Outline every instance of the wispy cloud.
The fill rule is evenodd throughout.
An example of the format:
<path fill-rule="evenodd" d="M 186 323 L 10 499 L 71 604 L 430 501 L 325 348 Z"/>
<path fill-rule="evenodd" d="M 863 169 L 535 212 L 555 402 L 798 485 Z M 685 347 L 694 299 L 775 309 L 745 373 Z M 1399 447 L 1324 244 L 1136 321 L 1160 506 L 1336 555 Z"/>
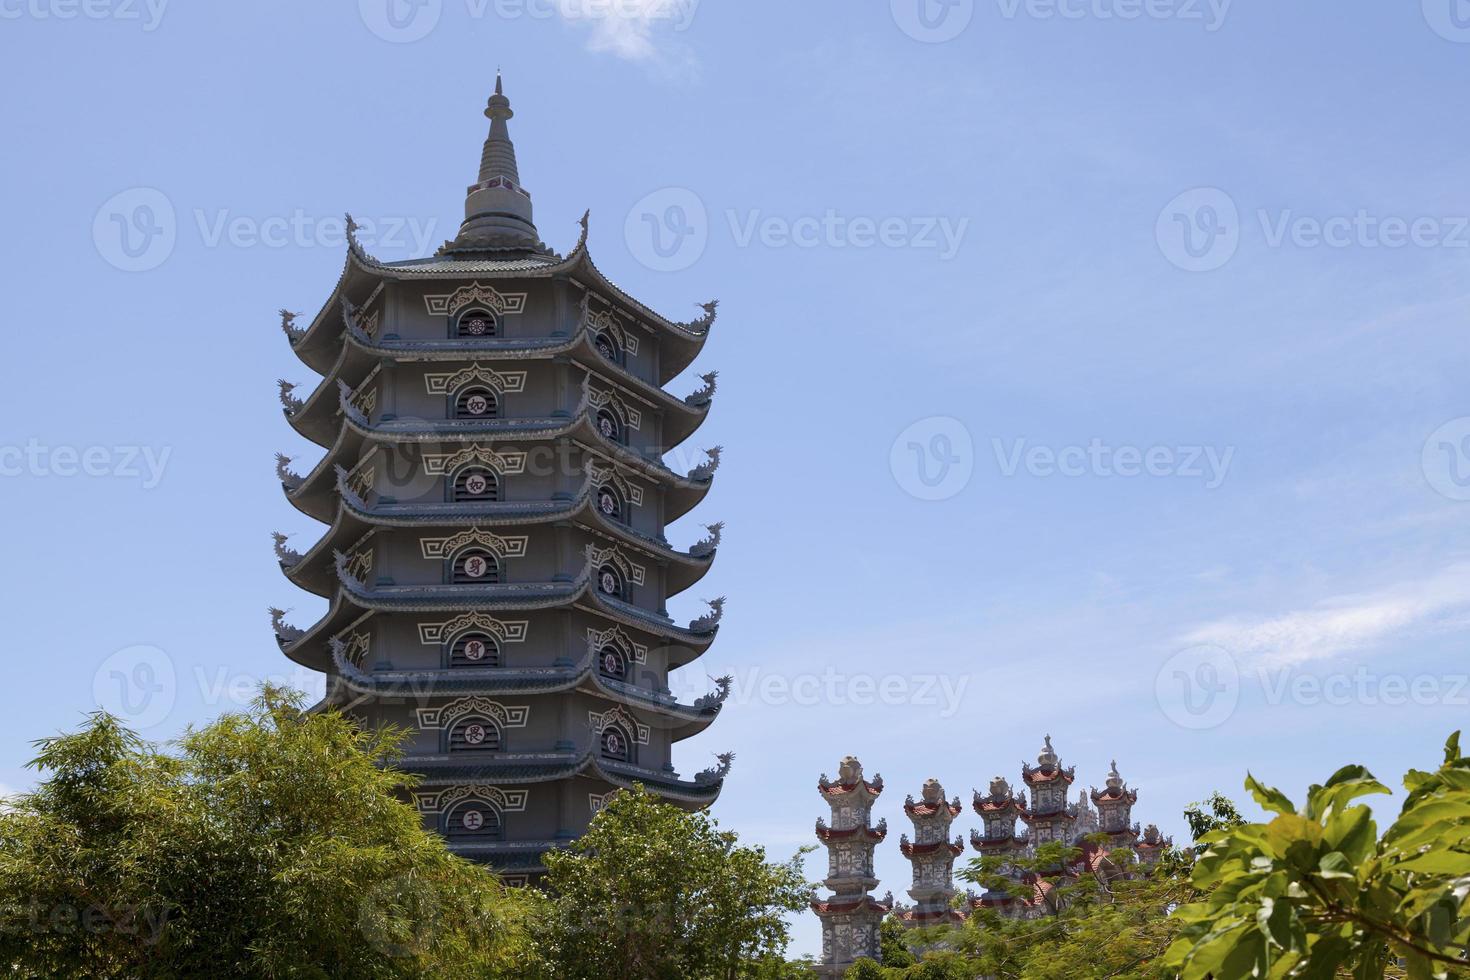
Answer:
<path fill-rule="evenodd" d="M 1308 608 L 1268 616 L 1228 618 L 1207 623 L 1187 632 L 1180 640 L 1190 644 L 1216 644 L 1247 663 L 1262 666 L 1289 666 L 1375 648 L 1397 638 L 1465 627 L 1470 620 L 1470 563 L 1455 563 L 1434 574 L 1397 583 L 1373 592 L 1334 596 Z"/>
<path fill-rule="evenodd" d="M 590 31 L 587 47 L 594 52 L 610 53 L 625 60 L 650 64 L 669 69 L 687 69 L 693 66 L 693 57 L 687 46 L 673 38 L 692 26 L 700 0 L 561 0 L 557 7 L 564 21 Z"/>

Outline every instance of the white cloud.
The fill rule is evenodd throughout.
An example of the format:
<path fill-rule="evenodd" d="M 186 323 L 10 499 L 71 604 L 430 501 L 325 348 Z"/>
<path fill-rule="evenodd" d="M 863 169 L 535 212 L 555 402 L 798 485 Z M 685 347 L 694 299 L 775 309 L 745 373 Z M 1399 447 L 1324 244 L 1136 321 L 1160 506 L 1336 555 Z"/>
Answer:
<path fill-rule="evenodd" d="M 1470 621 L 1470 563 L 1455 563 L 1434 574 L 1396 584 L 1373 592 L 1332 597 L 1311 607 L 1270 616 L 1231 618 L 1204 624 L 1186 633 L 1180 641 L 1190 644 L 1215 644 L 1229 651 L 1245 663 L 1263 666 L 1289 666 L 1373 648 L 1393 639 L 1463 627 Z"/>
<path fill-rule="evenodd" d="M 691 26 L 700 0 L 560 0 L 557 8 L 564 21 L 590 30 L 588 48 L 595 52 L 606 52 L 629 61 L 659 64 L 665 67 L 686 67 L 692 63 L 692 56 L 684 45 L 672 39 L 672 35 L 684 32 Z"/>

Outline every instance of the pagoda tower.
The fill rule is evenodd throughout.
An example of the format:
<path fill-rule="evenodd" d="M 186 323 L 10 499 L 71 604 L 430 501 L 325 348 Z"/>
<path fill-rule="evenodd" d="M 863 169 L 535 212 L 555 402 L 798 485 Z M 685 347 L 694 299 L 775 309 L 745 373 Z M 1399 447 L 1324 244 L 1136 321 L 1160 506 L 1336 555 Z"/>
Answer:
<path fill-rule="evenodd" d="M 1111 849 L 1127 847 L 1132 848 L 1137 844 L 1141 829 L 1130 821 L 1132 808 L 1137 801 L 1137 791 L 1128 787 L 1118 770 L 1117 763 L 1113 760 L 1103 791 L 1093 787 L 1090 792 L 1091 800 L 1097 811 L 1097 830 L 1107 835 L 1109 839 L 1106 846 Z"/>
<path fill-rule="evenodd" d="M 1062 768 L 1057 754 L 1052 747 L 1051 737 L 1047 735 L 1035 767 L 1022 763 L 1022 779 L 1031 793 L 1030 809 L 1021 813 L 1021 818 L 1027 823 L 1031 848 L 1053 841 L 1069 844 L 1074 839 L 1079 815 L 1077 807 L 1068 803 L 1069 789 L 1075 779 L 1075 767 Z"/>
<path fill-rule="evenodd" d="M 914 827 L 914 838 L 911 842 L 906 834 L 900 836 L 901 853 L 912 863 L 912 886 L 908 893 L 917 905 L 904 915 L 904 924 L 914 928 L 946 923 L 958 923 L 963 918 L 949 905 L 956 892 L 953 883 L 953 865 L 955 858 L 965 850 L 962 838 L 949 839 L 950 826 L 963 809 L 958 796 L 951 802 L 946 801 L 943 787 L 936 778 L 925 781 L 918 803 L 911 795 L 906 798 L 904 809 Z"/>
<path fill-rule="evenodd" d="M 708 697 L 681 704 L 670 694 L 669 675 L 703 656 L 716 636 L 724 600 L 685 627 L 671 620 L 665 601 L 697 584 L 710 568 L 723 528 L 716 523 L 687 551 L 672 546 L 664 530 L 704 500 L 720 458 L 718 446 L 687 475 L 670 470 L 662 456 L 695 434 L 712 405 L 716 374 L 686 398 L 663 389 L 699 355 L 716 316 L 713 302 L 691 323 L 668 320 L 614 286 L 589 258 L 587 217 L 575 247 L 563 257 L 541 242 L 508 131 L 512 111 L 499 78 L 484 114 L 491 121 L 458 234 L 430 258 L 380 263 L 360 246 L 349 216 L 346 267 L 325 306 L 304 329 L 284 310 L 281 321 L 295 355 L 322 379 L 304 401 L 283 381 L 281 395 L 291 428 L 326 452 L 304 476 L 281 455 L 276 465 L 290 504 L 328 529 L 304 554 L 276 535 L 278 557 L 289 581 L 329 604 L 317 623 L 300 630 L 271 610 L 279 644 L 292 661 L 327 675 L 326 708 L 343 709 L 366 726 L 396 725 L 412 733 L 399 767 L 420 777 L 410 800 L 457 853 L 498 868 L 513 884 L 535 880 L 545 852 L 578 837 L 611 792 L 640 783 L 665 800 L 692 809 L 709 806 L 719 793 L 732 756 L 688 780 L 675 774 L 672 746 L 710 726 L 730 689 L 726 680 Z"/>
<path fill-rule="evenodd" d="M 822 964 L 817 967 L 818 976 L 840 978 L 853 963 L 864 957 L 877 961 L 880 957 L 879 922 L 893 907 L 891 893 L 879 902 L 868 893 L 877 886 L 873 857 L 875 846 L 887 836 L 886 820 L 871 826 L 871 808 L 884 788 L 880 774 L 870 782 L 864 779 L 862 765 L 851 755 L 841 760 L 838 782 L 830 782 L 824 773 L 818 782 L 818 790 L 831 809 L 831 825 L 819 817 L 815 835 L 828 850 L 829 870 L 823 885 L 835 894 L 825 900 L 812 899 L 812 909 L 821 920 L 823 935 Z"/>
<path fill-rule="evenodd" d="M 1151 868 L 1158 864 L 1164 852 L 1173 847 L 1173 837 L 1164 837 L 1156 824 L 1149 824 L 1144 829 L 1140 839 L 1133 847 L 1142 865 Z"/>

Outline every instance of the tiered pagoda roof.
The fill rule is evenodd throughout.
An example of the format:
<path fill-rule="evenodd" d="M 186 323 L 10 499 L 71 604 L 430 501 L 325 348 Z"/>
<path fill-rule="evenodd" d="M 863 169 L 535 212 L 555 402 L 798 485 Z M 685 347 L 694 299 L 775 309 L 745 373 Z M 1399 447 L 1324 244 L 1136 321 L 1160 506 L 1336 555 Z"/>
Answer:
<path fill-rule="evenodd" d="M 672 471 L 662 456 L 696 434 L 710 412 L 718 380 L 711 370 L 682 398 L 663 389 L 699 356 L 717 316 L 713 301 L 687 323 L 661 316 L 613 284 L 590 259 L 587 214 L 574 247 L 563 257 L 540 240 L 507 125 L 513 113 L 499 78 L 484 112 L 491 123 L 458 232 L 433 257 L 386 263 L 366 253 L 350 215 L 342 273 L 320 310 L 304 328 L 284 309 L 281 324 L 297 359 L 321 376 L 308 395 L 281 380 L 281 406 L 293 431 L 325 452 L 304 474 L 279 455 L 276 469 L 291 506 L 328 529 L 300 552 L 276 533 L 276 555 L 288 581 L 330 603 L 316 623 L 300 629 L 272 609 L 277 642 L 291 660 L 329 675 L 326 706 L 351 711 L 366 723 L 403 725 L 414 735 L 399 768 L 418 777 L 412 799 L 459 852 L 511 870 L 539 871 L 541 853 L 579 833 L 610 791 L 639 784 L 690 809 L 710 805 L 721 790 L 732 755 L 687 781 L 674 773 L 668 746 L 706 730 L 727 701 L 731 680 L 722 677 L 710 695 L 684 705 L 669 693 L 668 673 L 702 656 L 718 633 L 724 598 L 686 626 L 674 624 L 665 602 L 705 579 L 720 545 L 724 524 L 714 523 L 685 551 L 670 543 L 665 528 L 704 501 L 721 458 L 718 445 L 686 475 Z M 523 465 L 534 453 L 558 462 L 546 472 Z"/>

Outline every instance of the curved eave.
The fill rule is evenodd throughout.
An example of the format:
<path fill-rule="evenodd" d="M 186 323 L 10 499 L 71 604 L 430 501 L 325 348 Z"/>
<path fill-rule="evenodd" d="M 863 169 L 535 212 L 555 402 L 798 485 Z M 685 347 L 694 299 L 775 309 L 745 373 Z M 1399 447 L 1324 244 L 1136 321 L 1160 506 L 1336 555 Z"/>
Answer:
<path fill-rule="evenodd" d="M 696 358 L 706 342 L 713 320 L 709 317 L 689 323 L 676 322 L 651 309 L 623 290 L 602 273 L 590 257 L 585 229 L 572 253 L 562 260 L 526 260 L 502 262 L 457 259 L 440 257 L 391 263 L 380 263 L 360 248 L 350 246 L 344 280 L 351 281 L 354 272 L 359 270 L 369 276 L 405 281 L 477 278 L 499 280 L 558 278 L 571 280 L 600 292 L 646 326 L 652 327 L 661 347 L 660 361 L 664 374 L 659 383 L 665 383 L 681 372 Z"/>
<path fill-rule="evenodd" d="M 709 492 L 714 478 L 697 478 L 676 474 L 659 460 L 652 459 L 601 436 L 586 410 L 576 415 L 538 419 L 452 420 L 428 422 L 417 420 L 397 420 L 387 423 L 370 423 L 347 412 L 343 429 L 372 442 L 412 444 L 419 443 L 537 441 L 571 437 L 593 452 L 660 484 L 665 491 L 666 522 L 670 523 L 692 510 Z M 314 482 L 326 463 L 325 459 L 303 483 L 303 489 Z"/>
<path fill-rule="evenodd" d="M 697 809 L 712 805 L 718 798 L 724 783 L 723 776 L 705 782 L 680 780 L 675 775 L 593 757 L 590 762 L 590 771 L 606 782 L 618 788 L 630 789 L 639 784 L 664 799 Z"/>
<path fill-rule="evenodd" d="M 904 857 L 909 858 L 935 853 L 945 849 L 953 856 L 959 856 L 964 850 L 963 844 L 941 841 L 929 844 L 915 844 L 911 842 L 901 842 L 900 849 Z"/>
<path fill-rule="evenodd" d="M 293 582 L 325 596 L 322 587 L 331 588 L 332 552 L 347 544 L 349 535 L 337 528 L 350 517 L 352 530 L 367 526 L 404 528 L 449 527 L 513 527 L 569 521 L 600 532 L 661 563 L 666 570 L 666 598 L 678 594 L 698 583 L 711 569 L 717 551 L 699 555 L 682 551 L 604 516 L 593 503 L 593 488 L 590 481 L 572 501 L 503 501 L 491 503 L 423 503 L 367 506 L 349 493 L 342 495 L 338 518 L 330 532 L 286 573 Z M 306 582 L 317 582 L 315 589 Z"/>
<path fill-rule="evenodd" d="M 544 753 L 517 755 L 507 754 L 497 757 L 488 754 L 472 763 L 462 758 L 445 755 L 408 756 L 397 763 L 395 770 L 418 776 L 417 788 L 458 785 L 468 782 L 498 785 L 523 785 L 560 781 L 583 775 L 598 779 L 617 788 L 630 788 L 639 783 L 662 798 L 696 808 L 706 807 L 716 800 L 723 785 L 723 778 L 704 782 L 681 780 L 672 774 L 597 758 L 593 753 Z"/>
<path fill-rule="evenodd" d="M 569 336 L 562 338 L 499 338 L 464 340 L 451 339 L 427 341 L 375 340 L 348 326 L 346 330 L 348 345 L 370 359 L 388 358 L 401 363 L 477 361 L 491 363 L 501 360 L 550 360 L 563 356 L 570 357 L 581 367 L 605 382 L 621 388 L 662 414 L 665 440 L 673 449 L 696 432 L 708 416 L 712 403 L 692 404 L 645 380 L 603 357 L 596 349 L 590 332 L 584 322 Z"/>
<path fill-rule="evenodd" d="M 680 741 L 704 731 L 720 713 L 721 704 L 689 705 L 606 679 L 597 672 L 590 654 L 576 667 L 510 668 L 366 671 L 345 660 L 337 650 L 331 655 L 341 687 L 329 694 L 329 699 L 342 700 L 341 693 L 379 697 L 422 698 L 472 695 L 489 696 L 538 696 L 579 690 L 637 710 L 638 715 L 654 718 L 659 728 L 670 732 L 672 741 Z"/>
<path fill-rule="evenodd" d="M 285 413 L 288 422 L 298 434 L 324 448 L 330 448 L 338 434 L 341 423 L 338 382 L 344 382 L 354 390 L 363 382 L 377 364 L 376 358 L 351 345 L 343 345 L 337 359 L 298 411 Z"/>
<path fill-rule="evenodd" d="M 530 611 L 567 606 L 580 607 L 659 639 L 672 640 L 693 648 L 691 660 L 704 651 L 715 638 L 719 626 L 700 631 L 678 627 L 665 616 L 610 598 L 591 588 L 589 571 L 585 570 L 574 582 L 522 583 L 481 586 L 449 585 L 400 585 L 369 588 L 346 577 L 327 616 L 288 647 L 288 653 L 314 642 L 323 642 L 337 631 L 322 632 L 346 616 L 336 610 L 343 605 L 354 606 L 362 611 L 385 612 L 446 613 L 473 611 Z"/>
<path fill-rule="evenodd" d="M 577 605 L 613 620 L 621 624 L 667 640 L 672 640 L 688 648 L 686 657 L 676 648 L 669 649 L 670 669 L 686 665 L 701 656 L 713 642 L 718 631 L 718 626 L 705 630 L 696 630 L 677 626 L 667 617 L 609 597 L 589 587 L 580 598 Z"/>
<path fill-rule="evenodd" d="M 595 289 L 600 289 L 616 302 L 629 310 L 636 318 L 657 328 L 661 344 L 659 363 L 661 374 L 659 384 L 666 384 L 689 366 L 699 355 L 707 341 L 713 317 L 702 323 L 675 323 L 641 303 L 614 283 L 598 269 L 586 248 L 579 248 L 568 260 L 575 264 L 568 274 L 586 278 Z"/>
<path fill-rule="evenodd" d="M 282 486 L 286 497 L 297 510 L 324 524 L 333 524 L 336 508 L 336 481 L 335 468 L 340 465 L 350 471 L 358 458 L 364 439 L 363 434 L 350 426 L 343 426 L 336 441 L 295 490 Z"/>
<path fill-rule="evenodd" d="M 326 615 L 295 639 L 281 644 L 284 653 L 294 661 L 312 669 L 325 672 L 332 661 L 329 640 L 365 612 L 533 611 L 568 604 L 588 588 L 586 574 L 577 581 L 566 583 L 544 583 L 485 586 L 387 586 L 371 589 L 349 580 L 342 582 Z"/>
<path fill-rule="evenodd" d="M 291 344 L 294 353 L 310 368 L 318 374 L 326 375 L 339 356 L 341 343 L 341 322 L 339 316 L 343 299 L 357 303 L 365 302 L 386 276 L 357 260 L 354 249 L 349 247 L 339 279 L 328 298 L 302 336 Z"/>

